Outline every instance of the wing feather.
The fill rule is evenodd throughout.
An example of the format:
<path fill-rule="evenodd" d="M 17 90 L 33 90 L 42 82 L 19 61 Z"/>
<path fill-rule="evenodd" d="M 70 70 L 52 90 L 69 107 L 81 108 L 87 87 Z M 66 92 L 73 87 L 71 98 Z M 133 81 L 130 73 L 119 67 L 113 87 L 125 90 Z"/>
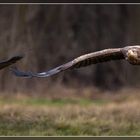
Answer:
<path fill-rule="evenodd" d="M 71 69 L 83 67 L 93 64 L 104 62 L 112 60 L 117 60 L 126 58 L 124 56 L 124 55 L 121 50 L 122 50 L 121 48 L 117 48 L 115 49 L 107 49 L 100 51 L 95 52 L 83 55 L 79 57 L 78 57 L 71 61 L 65 64 L 59 66 L 55 68 L 45 72 L 36 73 L 30 72 L 23 72 L 19 70 L 16 68 L 11 68 L 12 72 L 17 76 L 21 77 L 25 77 L 29 78 L 34 77 L 47 77 L 51 76 L 68 69 Z"/>
<path fill-rule="evenodd" d="M 114 49 L 107 49 L 100 51 L 87 54 L 83 55 L 79 57 L 74 60 L 73 59 L 74 63 L 73 67 L 78 68 L 86 66 L 93 64 L 95 64 L 109 61 L 114 60 L 118 60 L 123 59 L 125 58 L 123 52 L 122 54 L 122 50 L 121 48 L 118 48 Z"/>
<path fill-rule="evenodd" d="M 15 67 L 11 67 L 10 69 L 14 75 L 18 76 L 19 77 L 31 78 L 32 77 L 40 77 L 40 78 L 44 77 L 48 77 L 54 75 L 67 69 L 72 67 L 73 65 L 73 61 L 69 62 L 63 65 L 57 67 L 46 72 L 35 73 L 31 72 L 24 72 L 19 70 Z"/>

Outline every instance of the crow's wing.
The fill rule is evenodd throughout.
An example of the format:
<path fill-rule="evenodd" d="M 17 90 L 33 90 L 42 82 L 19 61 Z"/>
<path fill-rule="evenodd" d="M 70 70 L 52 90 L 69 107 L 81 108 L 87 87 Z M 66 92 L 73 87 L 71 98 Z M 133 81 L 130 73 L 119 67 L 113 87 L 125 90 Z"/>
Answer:
<path fill-rule="evenodd" d="M 19 60 L 23 58 L 23 56 L 16 56 L 12 57 L 6 60 L 0 62 L 0 69 L 2 69 L 17 62 Z"/>
<path fill-rule="evenodd" d="M 26 72 L 20 71 L 16 68 L 11 68 L 12 72 L 17 76 L 21 77 L 25 77 L 29 78 L 34 77 L 48 77 L 63 71 L 69 69 L 78 68 L 86 66 L 93 64 L 104 62 L 112 60 L 116 60 L 125 59 L 125 57 L 123 53 L 122 54 L 122 50 L 121 48 L 117 48 L 115 49 L 107 49 L 100 51 L 95 52 L 83 55 L 79 57 L 78 57 L 71 61 L 65 64 L 59 66 L 55 68 L 45 72 L 36 73 L 30 72 Z"/>

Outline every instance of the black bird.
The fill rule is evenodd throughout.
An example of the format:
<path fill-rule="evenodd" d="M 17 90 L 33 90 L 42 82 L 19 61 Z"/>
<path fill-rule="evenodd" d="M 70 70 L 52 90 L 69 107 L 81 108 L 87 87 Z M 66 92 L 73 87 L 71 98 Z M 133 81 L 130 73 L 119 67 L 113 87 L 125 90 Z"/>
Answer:
<path fill-rule="evenodd" d="M 14 56 L 6 60 L 0 61 L 0 70 L 4 68 L 9 66 L 10 65 L 14 64 L 15 63 L 21 59 L 23 58 L 23 56 L 17 55 L 18 56 Z"/>

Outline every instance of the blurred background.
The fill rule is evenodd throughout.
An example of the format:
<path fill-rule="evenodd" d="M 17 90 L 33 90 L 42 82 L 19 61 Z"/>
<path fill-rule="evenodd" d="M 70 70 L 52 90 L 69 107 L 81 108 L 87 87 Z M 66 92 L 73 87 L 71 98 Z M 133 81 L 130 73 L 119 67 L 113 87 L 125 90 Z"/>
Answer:
<path fill-rule="evenodd" d="M 39 72 L 46 71 L 57 66 L 65 63 L 83 54 L 101 50 L 108 48 L 113 48 L 124 47 L 128 45 L 136 45 L 140 44 L 140 5 L 73 5 L 57 5 L 0 5 L 0 42 L 1 46 L 0 48 L 1 60 L 17 54 L 24 54 L 26 57 L 16 64 L 21 70 L 28 71 Z M 98 89 L 102 91 L 115 91 L 124 88 L 140 88 L 140 66 L 133 66 L 124 61 L 114 61 L 105 63 L 93 65 L 75 70 L 69 70 L 52 77 L 39 79 L 35 78 L 31 79 L 18 78 L 12 75 L 8 68 L 1 71 L 0 82 L 0 93 L 8 92 L 10 94 L 15 94 L 18 92 L 24 92 L 28 94 L 36 94 L 35 91 L 42 94 L 49 94 L 49 88 L 58 91 L 60 85 L 61 89 L 76 88 L 82 89 L 89 87 L 89 88 Z"/>

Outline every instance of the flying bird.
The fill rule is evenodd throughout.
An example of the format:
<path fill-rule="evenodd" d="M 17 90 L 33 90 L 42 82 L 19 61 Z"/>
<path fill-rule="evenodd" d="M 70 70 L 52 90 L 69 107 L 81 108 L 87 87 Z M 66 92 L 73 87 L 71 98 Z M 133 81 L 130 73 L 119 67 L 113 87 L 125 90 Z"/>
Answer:
<path fill-rule="evenodd" d="M 129 62 L 130 64 L 135 65 L 140 65 L 140 46 L 138 45 L 134 45 L 136 46 L 127 46 L 123 48 L 114 48 L 106 49 L 99 51 L 86 54 L 76 58 L 69 62 L 59 66 L 55 68 L 44 72 L 35 73 L 28 71 L 30 72 L 24 72 L 19 70 L 15 67 L 12 67 L 11 70 L 13 73 L 15 75 L 19 77 L 31 78 L 34 77 L 48 77 L 56 74 L 66 70 L 71 69 L 78 68 L 91 65 L 91 64 L 95 64 L 103 62 L 105 62 L 113 60 L 119 60 L 123 59 Z"/>
<path fill-rule="evenodd" d="M 15 63 L 21 59 L 23 58 L 23 56 L 17 55 L 18 56 L 14 56 L 6 60 L 0 61 L 0 70 L 4 68 L 9 66 L 10 65 L 14 64 Z"/>

